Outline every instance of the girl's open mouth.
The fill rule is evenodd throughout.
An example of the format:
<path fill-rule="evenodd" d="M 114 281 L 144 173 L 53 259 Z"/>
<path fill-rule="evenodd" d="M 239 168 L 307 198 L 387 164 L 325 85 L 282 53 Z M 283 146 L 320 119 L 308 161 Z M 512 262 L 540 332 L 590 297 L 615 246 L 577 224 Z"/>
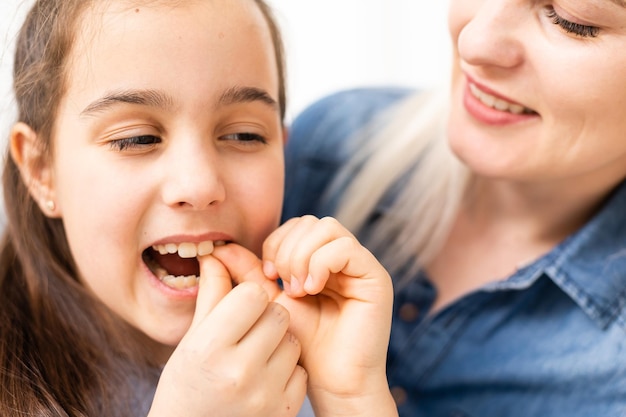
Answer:
<path fill-rule="evenodd" d="M 144 250 L 142 254 L 142 258 L 145 264 L 156 277 L 167 286 L 178 290 L 182 290 L 192 288 L 198 285 L 200 273 L 197 257 L 207 255 L 212 253 L 215 245 L 213 241 L 206 241 L 198 244 L 190 243 L 155 245 Z M 223 244 L 222 241 L 217 244 Z"/>

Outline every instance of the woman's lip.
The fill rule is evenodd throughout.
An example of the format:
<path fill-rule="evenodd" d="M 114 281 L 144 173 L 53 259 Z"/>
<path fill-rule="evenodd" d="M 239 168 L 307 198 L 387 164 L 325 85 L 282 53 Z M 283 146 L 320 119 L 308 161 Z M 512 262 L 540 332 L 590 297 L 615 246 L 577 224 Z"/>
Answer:
<path fill-rule="evenodd" d="M 528 109 L 528 107 L 512 99 L 497 92 L 483 84 L 477 81 L 469 75 L 465 74 L 467 81 L 468 85 L 472 84 L 477 87 L 481 91 L 494 97 L 498 99 L 503 100 L 511 104 L 518 105 L 523 107 Z"/>
<path fill-rule="evenodd" d="M 466 73 L 461 96 L 463 106 L 468 115 L 473 119 L 485 125 L 492 126 L 504 126 L 511 125 L 536 119 L 540 114 L 512 100 L 477 82 L 470 76 Z"/>

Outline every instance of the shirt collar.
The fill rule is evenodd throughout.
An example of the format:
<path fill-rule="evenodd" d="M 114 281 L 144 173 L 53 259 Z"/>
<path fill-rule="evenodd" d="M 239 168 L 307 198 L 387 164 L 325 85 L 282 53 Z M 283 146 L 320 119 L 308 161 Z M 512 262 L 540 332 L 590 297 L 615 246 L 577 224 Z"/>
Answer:
<path fill-rule="evenodd" d="M 483 291 L 506 291 L 527 289 L 543 276 L 549 278 L 581 308 L 599 327 L 604 329 L 616 321 L 626 329 L 626 180 L 615 190 L 597 214 L 583 227 L 541 258 L 521 268 L 508 279 L 491 283 L 482 288 Z"/>
<path fill-rule="evenodd" d="M 522 290 L 531 286 L 540 277 L 546 276 L 562 289 L 599 327 L 606 328 L 617 319 L 626 329 L 626 180 L 615 189 L 599 211 L 588 223 L 544 256 L 519 270 L 507 280 L 495 282 L 482 287 L 484 291 Z M 398 192 L 397 188 L 405 184 L 401 181 L 377 206 L 377 213 L 387 212 Z"/>
<path fill-rule="evenodd" d="M 555 248 L 545 259 L 544 272 L 551 279 L 578 304 L 581 309 L 602 328 L 605 328 L 617 319 L 624 323 L 624 306 L 626 302 L 626 182 L 623 182 L 613 193 L 601 209 L 586 225 Z"/>

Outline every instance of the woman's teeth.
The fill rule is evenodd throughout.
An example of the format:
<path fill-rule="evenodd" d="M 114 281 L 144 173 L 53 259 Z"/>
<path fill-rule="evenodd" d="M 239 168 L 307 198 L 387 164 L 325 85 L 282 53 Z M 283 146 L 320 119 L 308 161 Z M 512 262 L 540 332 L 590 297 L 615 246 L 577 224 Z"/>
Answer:
<path fill-rule="evenodd" d="M 485 92 L 481 90 L 474 84 L 470 82 L 469 88 L 472 95 L 485 105 L 494 109 L 501 111 L 509 112 L 515 114 L 531 114 L 535 112 L 518 104 L 512 103 L 496 97 Z"/>

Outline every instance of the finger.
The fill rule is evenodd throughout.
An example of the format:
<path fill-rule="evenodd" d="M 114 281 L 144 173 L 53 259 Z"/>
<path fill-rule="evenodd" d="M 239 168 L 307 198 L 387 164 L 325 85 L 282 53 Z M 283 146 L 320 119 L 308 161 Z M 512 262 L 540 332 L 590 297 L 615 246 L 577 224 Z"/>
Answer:
<path fill-rule="evenodd" d="M 276 377 L 287 382 L 291 376 L 299 360 L 301 352 L 300 342 L 293 333 L 286 332 L 268 361 L 267 365 L 272 374 L 278 376 Z"/>
<path fill-rule="evenodd" d="M 269 278 L 275 279 L 282 278 L 283 286 L 287 292 L 291 292 L 291 285 L 289 276 L 280 277 L 275 263 L 276 255 L 283 240 L 300 221 L 300 218 L 292 218 L 283 224 L 267 237 L 263 244 L 263 270 L 265 275 Z"/>
<path fill-rule="evenodd" d="M 285 390 L 285 394 L 288 401 L 288 412 L 294 412 L 290 415 L 297 415 L 305 401 L 307 387 L 308 375 L 305 369 L 298 364 L 294 369 L 287 383 Z"/>
<path fill-rule="evenodd" d="M 194 316 L 191 327 L 193 328 L 210 313 L 220 300 L 232 290 L 232 283 L 230 275 L 222 263 L 210 255 L 198 257 L 200 269 L 199 287 Z"/>
<path fill-rule="evenodd" d="M 279 295 L 281 291 L 278 283 L 272 280 L 268 279 L 264 273 L 262 262 L 255 254 L 243 247 L 233 243 L 216 247 L 212 255 L 221 261 L 228 271 L 233 280 L 237 283 L 250 282 L 254 282 L 263 287 L 267 292 L 270 298 L 273 299 Z"/>
<path fill-rule="evenodd" d="M 263 259 L 269 259 L 273 260 L 276 258 L 276 254 L 280 246 L 280 244 L 289 233 L 291 233 L 292 229 L 298 225 L 302 221 L 300 217 L 290 219 L 284 223 L 269 235 L 265 240 L 263 244 Z"/>
<path fill-rule="evenodd" d="M 309 263 L 309 276 L 303 287 L 308 294 L 316 294 L 320 292 L 327 286 L 347 298 L 354 298 L 356 294 L 347 293 L 347 286 L 342 284 L 351 279 L 364 279 L 377 277 L 381 274 L 386 275 L 386 273 L 372 254 L 355 239 L 351 237 L 343 237 L 334 240 L 319 248 L 311 255 Z M 341 273 L 341 278 L 339 282 L 327 282 L 331 274 L 338 274 Z M 359 286 L 363 290 L 363 282 Z"/>
<path fill-rule="evenodd" d="M 309 216 L 307 219 L 303 218 L 301 222 L 290 230 L 289 235 L 284 237 L 277 254 L 276 267 L 280 275 L 284 277 L 290 276 L 291 282 L 291 296 L 302 296 L 313 290 L 319 292 L 319 285 L 323 286 L 328 275 L 319 275 L 314 282 L 323 281 L 312 288 L 310 273 L 310 260 L 314 253 L 337 239 L 348 238 L 356 242 L 355 237 L 335 219 L 328 217 L 321 219 L 316 219 Z M 309 285 L 309 290 L 304 289 L 305 285 Z M 338 260 L 333 258 L 334 262 Z"/>
<path fill-rule="evenodd" d="M 284 338 L 289 326 L 289 313 L 286 308 L 279 304 L 270 302 L 265 310 L 254 325 L 248 332 L 239 342 L 238 351 L 242 353 L 242 357 L 256 357 L 266 362 L 270 359 Z"/>
<path fill-rule="evenodd" d="M 311 241 L 311 234 L 320 220 L 313 216 L 303 216 L 303 217 L 291 219 L 286 226 L 281 232 L 270 236 L 264 245 L 264 251 L 263 256 L 266 261 L 273 262 L 278 273 L 285 283 L 285 290 L 293 296 L 303 296 L 302 285 L 308 274 L 308 264 L 293 260 L 293 255 L 295 251 L 307 242 L 314 245 Z M 269 248 L 266 253 L 266 248 Z"/>
<path fill-rule="evenodd" d="M 215 329 L 220 329 L 219 334 L 219 338 L 224 344 L 229 345 L 238 343 L 250 330 L 266 310 L 269 300 L 267 292 L 260 286 L 252 282 L 247 282 L 236 286 L 219 302 L 200 324 L 197 329 L 200 333 L 215 334 Z M 206 348 L 213 342 L 209 338 L 205 338 Z"/>

